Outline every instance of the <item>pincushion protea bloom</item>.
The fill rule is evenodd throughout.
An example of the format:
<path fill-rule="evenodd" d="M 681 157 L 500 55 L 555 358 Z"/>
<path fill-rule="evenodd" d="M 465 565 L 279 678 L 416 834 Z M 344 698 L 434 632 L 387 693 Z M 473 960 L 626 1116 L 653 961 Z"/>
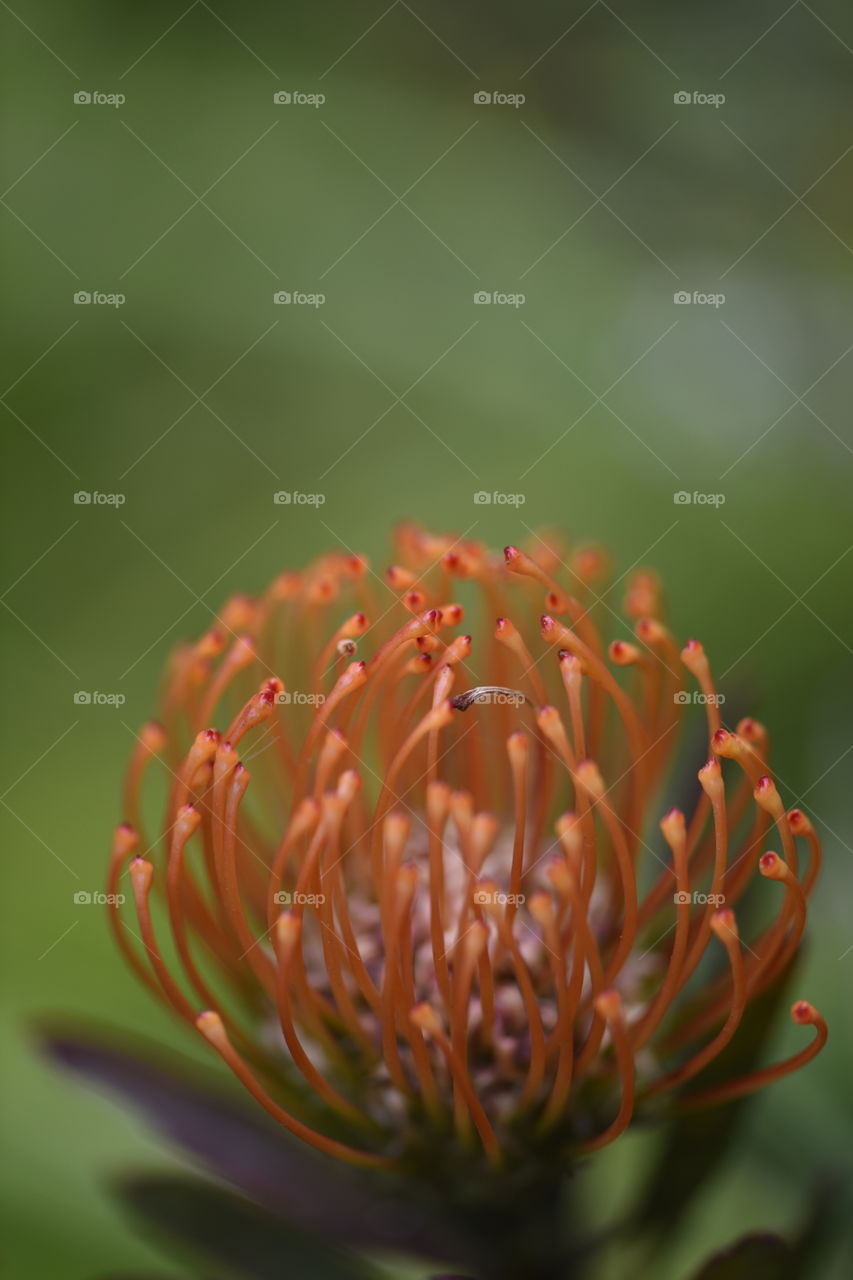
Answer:
<path fill-rule="evenodd" d="M 807 1000 L 793 1004 L 792 1020 L 815 1028 L 812 1040 L 790 1060 L 707 1087 L 700 1076 L 736 1035 L 750 1005 L 791 964 L 821 859 L 817 833 L 800 809 L 786 813 L 768 767 L 767 732 L 752 718 L 726 730 L 706 654 L 695 640 L 680 651 L 662 619 L 660 585 L 648 571 L 632 575 L 624 605 L 635 635 L 604 647 L 595 618 L 606 560 L 596 549 L 567 554 L 552 537 L 496 557 L 478 543 L 434 536 L 408 525 L 397 532 L 396 563 L 384 576 L 396 599 L 375 601 L 374 576 L 362 558 L 336 553 L 275 580 L 260 599 L 232 598 L 210 632 L 176 654 L 166 679 L 161 722 L 142 728 L 126 782 L 126 821 L 116 831 L 109 873 L 111 922 L 118 945 L 142 981 L 178 1016 L 200 1032 L 257 1102 L 288 1130 L 324 1152 L 368 1167 L 409 1167 L 439 1154 L 511 1167 L 540 1154 L 579 1155 L 611 1143 L 635 1116 L 735 1099 L 814 1058 L 827 1038 L 823 1018 Z M 703 703 L 711 754 L 690 786 L 690 809 L 660 813 L 687 703 Z M 143 773 L 154 755 L 164 756 L 169 792 L 162 837 L 151 845 L 139 801 Z M 475 636 L 459 633 L 462 594 L 493 620 Z M 741 939 L 736 913 L 748 893 L 766 922 Z M 136 919 L 114 904 L 128 872 Z"/>

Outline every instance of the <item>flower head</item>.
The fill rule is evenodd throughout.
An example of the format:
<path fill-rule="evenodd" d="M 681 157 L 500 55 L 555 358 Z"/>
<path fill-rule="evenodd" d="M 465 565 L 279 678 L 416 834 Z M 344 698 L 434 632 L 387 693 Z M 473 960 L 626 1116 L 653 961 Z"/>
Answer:
<path fill-rule="evenodd" d="M 660 583 L 645 570 L 630 577 L 624 608 L 635 633 L 604 648 L 596 618 L 617 619 L 599 593 L 607 561 L 594 547 L 568 554 L 554 537 L 494 557 L 483 545 L 403 527 L 380 600 L 365 559 L 337 553 L 276 579 L 259 599 L 230 599 L 211 631 L 176 654 L 166 679 L 161 723 L 144 725 L 128 772 L 124 822 L 113 840 L 108 899 L 116 942 L 143 982 L 180 1017 L 200 1032 L 253 1097 L 288 1130 L 328 1153 L 363 1165 L 394 1166 L 440 1150 L 509 1166 L 536 1152 L 585 1153 L 617 1138 L 635 1114 L 737 1098 L 803 1065 L 827 1038 L 822 1016 L 805 1000 L 792 1006 L 793 1021 L 815 1028 L 811 1042 L 789 1061 L 711 1086 L 692 1083 L 732 1042 L 751 1002 L 788 968 L 798 947 L 821 855 L 817 833 L 801 810 L 786 812 L 769 770 L 767 732 L 753 719 L 726 729 L 707 656 L 696 640 L 680 650 L 662 619 Z M 149 844 L 140 797 L 143 773 L 154 755 L 163 756 L 169 788 L 162 837 Z M 697 772 L 680 726 L 691 703 L 702 703 L 710 756 Z M 669 778 L 687 768 L 686 804 L 660 815 Z M 462 593 L 492 621 L 460 635 Z M 115 894 L 124 873 L 130 874 L 136 922 L 126 920 Z M 737 916 L 748 897 L 764 920 L 742 941 Z"/>

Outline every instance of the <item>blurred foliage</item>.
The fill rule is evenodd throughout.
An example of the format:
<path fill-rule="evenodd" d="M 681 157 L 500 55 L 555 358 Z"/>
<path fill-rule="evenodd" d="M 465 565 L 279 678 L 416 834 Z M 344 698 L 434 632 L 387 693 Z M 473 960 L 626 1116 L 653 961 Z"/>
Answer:
<path fill-rule="evenodd" d="M 169 1157 L 131 1122 L 35 1062 L 24 1028 L 34 1014 L 58 1009 L 105 1016 L 174 1044 L 185 1042 L 114 960 L 98 908 L 75 906 L 73 892 L 98 889 L 132 729 L 152 710 L 158 670 L 177 637 L 199 632 L 228 591 L 259 589 L 275 573 L 332 544 L 366 550 L 381 569 L 388 525 L 407 516 L 504 544 L 545 523 L 609 543 L 618 575 L 640 560 L 665 574 L 676 631 L 701 635 L 726 688 L 752 691 L 752 709 L 770 724 L 784 799 L 813 813 L 826 840 L 826 871 L 813 903 L 810 954 L 796 984 L 829 1018 L 831 1045 L 812 1067 L 754 1101 L 732 1147 L 654 1275 L 680 1280 L 738 1232 L 786 1228 L 824 1168 L 850 1161 L 851 821 L 849 817 L 851 655 L 851 257 L 849 84 L 853 20 L 843 0 L 752 4 L 496 3 L 256 4 L 33 0 L 3 6 L 8 98 L 3 220 L 7 265 L 4 497 L 8 641 L 4 804 L 10 858 L 3 943 L 10 976 L 4 1002 L 7 1247 L 16 1276 L 78 1279 L 125 1267 L 167 1273 L 158 1244 L 131 1237 L 100 1188 L 105 1171 L 169 1168 Z M 620 1220 L 656 1150 L 655 1134 L 633 1134 L 591 1162 L 584 1181 L 592 1224 Z M 124 707 L 74 705 L 77 689 L 122 692 Z M 125 493 L 125 506 L 74 506 L 75 490 Z M 322 108 L 274 105 L 277 90 L 326 94 Z M 77 290 L 125 294 L 122 308 L 74 305 Z M 526 294 L 523 307 L 474 305 L 476 290 Z M 726 294 L 723 307 L 673 305 L 678 290 Z M 277 489 L 325 494 L 322 507 L 273 504 Z M 323 307 L 274 305 L 279 290 L 326 294 Z M 474 504 L 476 490 L 524 493 L 521 507 Z M 851 1243 L 819 1265 L 828 1280 L 850 1273 Z M 475 92 L 524 93 L 524 107 L 474 104 Z M 723 106 L 675 105 L 674 92 L 725 93 Z M 676 490 L 724 494 L 724 506 L 674 504 Z M 78 91 L 125 94 L 121 107 L 74 104 Z M 789 1052 L 797 1029 L 778 1024 L 767 1055 Z M 633 1273 L 617 1246 L 601 1279 Z"/>

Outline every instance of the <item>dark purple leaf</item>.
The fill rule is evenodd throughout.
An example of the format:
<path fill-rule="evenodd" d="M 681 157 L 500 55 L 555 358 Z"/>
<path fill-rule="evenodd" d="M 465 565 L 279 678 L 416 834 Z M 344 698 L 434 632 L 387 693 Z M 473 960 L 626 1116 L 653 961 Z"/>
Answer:
<path fill-rule="evenodd" d="M 253 1109 L 224 1094 L 203 1072 L 172 1054 L 168 1066 L 146 1045 L 142 1051 L 100 1039 L 54 1034 L 41 1037 L 43 1045 L 52 1060 L 88 1079 L 101 1091 L 113 1092 L 136 1108 L 153 1126 L 211 1170 L 281 1217 L 337 1241 L 360 1248 L 406 1252 L 437 1260 L 472 1260 L 474 1246 L 462 1229 L 453 1229 L 444 1217 L 423 1208 L 401 1181 L 370 1173 L 353 1174 L 344 1166 L 298 1143 L 266 1117 L 259 1108 Z M 171 1064 L 182 1060 L 180 1072 Z"/>
<path fill-rule="evenodd" d="M 763 1233 L 745 1236 L 733 1245 L 711 1257 L 692 1280 L 791 1280 L 791 1252 L 787 1244 L 777 1236 Z"/>
<path fill-rule="evenodd" d="M 118 1187 L 122 1199 L 145 1223 L 147 1230 L 165 1234 L 168 1239 L 213 1262 L 215 1275 L 238 1275 L 248 1280 L 327 1280 L 366 1280 L 374 1273 L 353 1254 L 334 1247 L 307 1232 L 291 1226 L 242 1197 L 219 1186 L 179 1177 L 147 1175 L 125 1179 Z"/>

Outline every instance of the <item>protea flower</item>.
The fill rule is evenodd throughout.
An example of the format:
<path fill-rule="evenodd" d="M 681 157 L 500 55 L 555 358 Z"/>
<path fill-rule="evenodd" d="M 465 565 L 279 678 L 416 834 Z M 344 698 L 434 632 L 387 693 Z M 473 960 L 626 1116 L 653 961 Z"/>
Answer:
<path fill-rule="evenodd" d="M 597 596 L 606 558 L 594 548 L 567 555 L 553 537 L 497 558 L 483 546 L 403 527 L 379 600 L 366 560 L 337 552 L 275 580 L 260 598 L 229 600 L 211 632 L 177 652 L 166 678 L 161 721 L 140 730 L 110 864 L 108 893 L 116 896 L 129 870 L 135 914 L 110 906 L 116 941 L 143 983 L 209 1044 L 257 1102 L 286 1129 L 325 1153 L 364 1166 L 438 1172 L 558 1166 L 613 1141 L 635 1117 L 730 1100 L 776 1080 L 815 1057 L 826 1040 L 826 1023 L 807 1000 L 793 1004 L 792 1020 L 815 1028 L 812 1040 L 793 1058 L 708 1087 L 702 1074 L 733 1040 L 752 1003 L 789 965 L 799 945 L 821 856 L 817 833 L 801 810 L 786 811 L 769 769 L 767 733 L 753 718 L 726 729 L 707 656 L 695 639 L 680 650 L 662 619 L 660 586 L 646 570 L 631 577 L 624 608 L 635 633 L 605 647 L 594 616 L 619 621 Z M 152 843 L 140 808 L 142 773 L 157 754 L 169 772 L 163 835 Z M 678 726 L 692 703 L 702 703 L 710 756 L 698 771 Z M 741 938 L 737 916 L 747 894 L 762 923 Z M 662 814 L 666 785 L 678 785 L 689 801 Z M 490 620 L 458 633 L 465 607 Z"/>

